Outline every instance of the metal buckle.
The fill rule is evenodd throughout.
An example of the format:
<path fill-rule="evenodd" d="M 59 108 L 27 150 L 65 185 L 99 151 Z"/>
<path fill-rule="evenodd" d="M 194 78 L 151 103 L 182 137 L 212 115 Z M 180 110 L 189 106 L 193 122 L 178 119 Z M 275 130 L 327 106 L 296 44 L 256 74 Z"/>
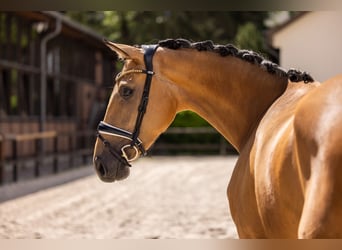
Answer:
<path fill-rule="evenodd" d="M 133 146 L 129 144 L 127 145 L 126 145 L 121 148 L 122 156 L 123 157 L 128 161 L 126 162 L 131 162 L 135 160 L 139 157 L 139 151 L 137 147 L 135 145 Z M 133 158 L 132 156 L 131 160 L 128 156 L 128 155 L 125 150 L 128 148 L 132 148 L 135 150 L 135 154 Z"/>

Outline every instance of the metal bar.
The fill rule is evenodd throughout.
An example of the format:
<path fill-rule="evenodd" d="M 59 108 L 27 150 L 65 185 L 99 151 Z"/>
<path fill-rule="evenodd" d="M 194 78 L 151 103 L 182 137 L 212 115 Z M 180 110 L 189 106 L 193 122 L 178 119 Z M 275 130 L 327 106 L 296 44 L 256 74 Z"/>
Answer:
<path fill-rule="evenodd" d="M 69 164 L 70 168 L 73 168 L 74 166 L 74 145 L 73 147 L 74 136 L 75 135 L 71 134 L 68 136 L 69 140 L 69 150 L 70 154 L 69 159 Z"/>
<path fill-rule="evenodd" d="M 4 34 L 5 29 L 5 25 L 4 22 L 6 13 L 5 15 L 5 13 L 1 13 L 0 16 L 0 49 L 1 47 L 0 52 L 0 58 L 3 58 L 4 57 L 3 53 L 4 53 L 3 51 L 5 33 Z"/>
<path fill-rule="evenodd" d="M 57 17 L 56 22 L 55 30 L 52 32 L 43 37 L 40 44 L 40 64 L 41 68 L 40 89 L 40 124 L 39 122 L 40 131 L 45 131 L 46 127 L 46 109 L 47 105 L 46 101 L 47 81 L 46 59 L 47 45 L 48 41 L 49 41 L 57 36 L 61 32 L 62 28 L 62 24 L 61 20 Z M 40 145 L 40 153 L 41 157 L 40 158 L 41 164 L 44 157 L 45 151 L 45 145 L 43 140 L 40 140 L 41 144 Z M 37 171 L 37 176 L 39 176 L 39 166 L 36 167 Z"/>
<path fill-rule="evenodd" d="M 6 102 L 7 97 L 6 93 L 3 78 L 1 65 L 0 68 L 0 119 L 2 118 L 3 114 L 6 114 L 7 112 L 7 100 Z"/>
<path fill-rule="evenodd" d="M 34 67 L 35 51 L 35 41 L 33 40 L 32 31 L 32 30 L 29 24 L 27 24 L 27 29 L 28 49 L 28 62 L 31 67 Z M 29 115 L 31 115 L 31 116 L 35 114 L 35 108 L 33 94 L 34 93 L 36 89 L 35 82 L 35 77 L 33 73 L 31 72 L 29 72 L 29 79 L 28 77 L 29 85 Z"/>
<path fill-rule="evenodd" d="M 3 135 L 0 134 L 0 186 L 3 185 L 4 181 L 4 146 L 3 146 L 4 144 Z"/>
<path fill-rule="evenodd" d="M 42 147 L 42 140 L 41 138 L 37 138 L 35 139 L 36 155 L 36 159 L 34 173 L 35 177 L 39 177 L 40 175 L 40 168 L 42 165 L 43 150 Z"/>
<path fill-rule="evenodd" d="M 53 73 L 48 73 L 48 76 L 51 77 L 62 80 L 64 80 L 77 83 L 82 82 L 86 82 L 91 83 L 95 85 L 95 81 L 92 79 L 87 78 L 83 78 L 68 74 L 62 73 L 57 73 L 59 74 Z"/>
<path fill-rule="evenodd" d="M 4 68 L 13 69 L 14 69 L 26 72 L 31 73 L 39 74 L 40 73 L 40 69 L 36 67 L 28 65 L 21 64 L 16 62 L 2 59 L 0 59 L 0 66 Z"/>
<path fill-rule="evenodd" d="M 210 127 L 171 127 L 163 134 L 175 135 L 179 134 L 186 135 L 193 135 L 210 134 L 219 136 L 219 141 L 216 143 L 195 143 L 197 142 L 189 143 L 165 143 L 157 141 L 151 150 L 152 152 L 160 150 L 208 150 L 212 151 L 213 150 L 217 150 L 219 154 L 224 155 L 230 152 L 234 151 L 233 147 L 226 141 L 224 137 L 217 132 L 214 128 Z"/>
<path fill-rule="evenodd" d="M 62 28 L 62 23 L 60 18 L 56 18 L 56 25 L 55 30 L 51 33 L 47 34 L 46 36 L 42 38 L 41 43 L 40 49 L 41 53 L 41 80 L 40 93 L 41 97 L 40 112 L 40 131 L 44 131 L 45 129 L 46 117 L 46 95 L 47 81 L 46 62 L 47 42 L 55 37 L 61 32 Z"/>
<path fill-rule="evenodd" d="M 13 140 L 12 145 L 12 150 L 14 162 L 13 167 L 12 178 L 14 182 L 17 182 L 18 178 L 18 164 L 17 162 L 18 158 L 17 145 L 17 141 L 15 140 Z"/>
<path fill-rule="evenodd" d="M 54 138 L 54 148 L 53 153 L 54 151 L 53 158 L 53 171 L 55 174 L 59 172 L 58 165 L 58 138 L 56 135 Z"/>
<path fill-rule="evenodd" d="M 15 25 L 17 30 L 15 46 L 16 48 L 15 54 L 15 58 L 22 60 L 21 49 L 22 30 L 22 24 L 21 20 L 17 17 L 15 19 Z"/>
<path fill-rule="evenodd" d="M 218 133 L 214 128 L 210 127 L 169 127 L 165 133 L 166 134 L 218 134 Z"/>
<path fill-rule="evenodd" d="M 21 71 L 28 72 L 26 73 L 40 74 L 41 70 L 40 68 L 34 66 L 22 64 L 15 62 L 2 59 L 0 59 L 0 66 L 4 68 L 20 70 Z M 48 73 L 47 76 L 58 79 L 63 80 L 65 80 L 77 83 L 80 82 L 86 82 L 95 84 L 94 80 L 85 78 L 77 77 L 76 77 L 72 75 L 61 73 L 56 74 L 52 73 Z"/>
<path fill-rule="evenodd" d="M 5 27 L 6 41 L 6 45 L 4 49 L 4 58 L 10 59 L 10 53 L 12 50 L 10 49 L 11 37 L 11 21 L 12 15 L 7 12 L 6 14 Z"/>
<path fill-rule="evenodd" d="M 220 149 L 220 145 L 216 143 L 205 143 L 207 144 L 191 143 L 174 144 L 168 143 L 159 143 L 161 144 L 157 144 L 152 148 L 155 150 L 165 149 L 174 150 L 181 150 L 179 149 L 186 150 L 214 150 L 216 151 Z"/>

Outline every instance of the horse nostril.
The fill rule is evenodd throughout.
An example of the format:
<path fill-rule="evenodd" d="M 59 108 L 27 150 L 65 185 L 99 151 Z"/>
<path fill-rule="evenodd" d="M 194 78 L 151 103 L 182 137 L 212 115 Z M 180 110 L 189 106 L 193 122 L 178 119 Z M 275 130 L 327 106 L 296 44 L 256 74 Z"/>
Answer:
<path fill-rule="evenodd" d="M 100 157 L 96 157 L 95 159 L 95 163 L 96 169 L 98 173 L 101 177 L 104 177 L 106 174 L 106 170 L 101 161 Z"/>
<path fill-rule="evenodd" d="M 97 168 L 99 173 L 101 176 L 105 176 L 106 172 L 105 173 L 105 169 L 101 163 L 100 163 Z"/>

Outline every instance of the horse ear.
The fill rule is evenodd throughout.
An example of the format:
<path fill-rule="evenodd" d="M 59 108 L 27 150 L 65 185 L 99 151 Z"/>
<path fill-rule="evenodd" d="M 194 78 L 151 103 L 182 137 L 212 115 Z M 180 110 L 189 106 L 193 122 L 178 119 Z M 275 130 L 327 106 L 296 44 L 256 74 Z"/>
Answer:
<path fill-rule="evenodd" d="M 104 40 L 105 44 L 113 51 L 118 54 L 118 56 L 119 58 L 124 60 L 127 59 L 139 59 L 141 56 L 141 50 L 135 47 L 123 44 L 119 44 L 106 40 Z"/>

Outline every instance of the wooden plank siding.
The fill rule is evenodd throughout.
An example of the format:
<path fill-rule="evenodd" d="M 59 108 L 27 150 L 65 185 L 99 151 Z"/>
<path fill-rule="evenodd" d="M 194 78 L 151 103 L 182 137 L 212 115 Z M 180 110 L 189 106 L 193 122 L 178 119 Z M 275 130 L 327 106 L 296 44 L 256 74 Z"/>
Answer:
<path fill-rule="evenodd" d="M 105 103 L 109 95 L 107 87 L 112 81 L 115 71 L 114 61 L 116 56 L 103 44 L 103 37 L 85 27 L 66 18 L 58 12 L 33 11 L 19 12 L 8 12 L 0 11 L 0 184 L 8 183 L 50 174 L 83 165 L 85 162 L 90 163 L 95 139 L 95 125 L 98 121 L 89 122 L 94 102 L 99 101 Z M 40 131 L 40 110 L 41 62 L 41 41 L 44 36 L 54 30 L 56 19 L 62 19 L 62 32 L 47 43 L 46 65 L 47 73 L 47 95 L 45 131 Z M 39 32 L 38 27 L 41 23 L 45 25 L 46 30 Z M 101 100 L 97 100 L 97 96 L 101 96 Z"/>

